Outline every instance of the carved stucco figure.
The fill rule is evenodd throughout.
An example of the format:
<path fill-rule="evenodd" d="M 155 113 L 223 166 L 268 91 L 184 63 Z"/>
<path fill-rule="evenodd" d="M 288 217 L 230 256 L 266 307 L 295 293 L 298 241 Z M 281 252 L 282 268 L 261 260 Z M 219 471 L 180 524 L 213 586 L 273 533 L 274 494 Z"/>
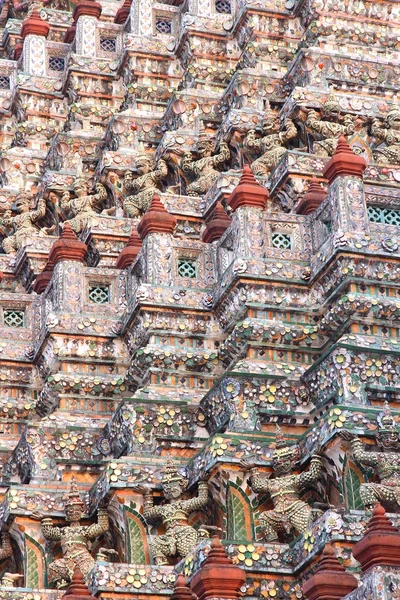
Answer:
<path fill-rule="evenodd" d="M 139 177 L 133 178 L 133 171 L 126 171 L 124 178 L 124 182 L 126 190 L 133 193 L 124 199 L 124 210 L 128 217 L 135 218 L 141 217 L 148 209 L 151 203 L 154 194 L 159 193 L 159 184 L 168 175 L 168 167 L 164 160 L 159 160 L 156 166 L 153 162 L 153 158 L 149 154 L 141 153 L 136 160 L 136 171 Z"/>
<path fill-rule="evenodd" d="M 101 183 L 96 184 L 95 189 L 95 193 L 90 194 L 88 185 L 84 178 L 77 178 L 73 188 L 77 198 L 71 199 L 69 191 L 64 191 L 60 203 L 62 211 L 66 211 L 71 218 L 67 221 L 75 233 L 78 233 L 87 227 L 90 227 L 93 217 L 98 216 L 103 204 L 107 197 L 107 191 Z M 110 211 L 104 211 L 107 215 Z"/>
<path fill-rule="evenodd" d="M 157 523 L 161 521 L 166 530 L 165 534 L 156 536 L 151 540 L 150 545 L 154 560 L 157 565 L 168 565 L 168 559 L 177 557 L 183 558 L 194 548 L 201 538 L 209 537 L 207 531 L 202 528 L 196 529 L 188 524 L 188 519 L 190 514 L 205 507 L 208 501 L 208 483 L 201 480 L 198 485 L 198 497 L 186 500 L 182 498 L 186 485 L 184 477 L 180 475 L 173 463 L 169 460 L 166 467 L 162 484 L 164 496 L 167 503 L 154 507 L 152 494 L 146 493 L 144 500 L 144 516 L 149 523 Z"/>
<path fill-rule="evenodd" d="M 34 224 L 46 215 L 46 203 L 44 198 L 40 198 L 35 209 L 30 209 L 31 199 L 27 193 L 23 192 L 16 197 L 13 208 L 18 215 L 12 216 L 12 211 L 5 211 L 2 221 L 2 225 L 8 230 L 14 231 L 3 240 L 2 244 L 4 251 L 8 254 L 16 253 L 20 248 L 29 244 L 29 239 L 36 236 L 43 237 L 49 233 L 45 228 L 41 229 Z"/>
<path fill-rule="evenodd" d="M 300 452 L 298 446 L 290 446 L 284 439 L 279 427 L 277 427 L 277 438 L 276 447 L 272 459 L 275 477 L 271 478 L 259 472 L 257 467 L 246 462 L 242 462 L 243 467 L 250 470 L 250 486 L 256 494 L 269 493 L 275 508 L 262 513 L 259 518 L 261 526 L 267 541 L 278 541 L 278 533 L 290 534 L 293 529 L 296 535 L 303 533 L 310 527 L 313 517 L 312 507 L 300 498 L 300 492 L 313 483 L 320 479 L 322 468 L 321 456 L 315 454 L 311 459 L 311 463 L 308 470 L 298 475 L 291 474 L 294 464 L 298 461 Z"/>
<path fill-rule="evenodd" d="M 355 119 L 352 115 L 348 114 L 341 115 L 340 105 L 334 94 L 330 93 L 321 109 L 321 114 L 314 110 L 309 110 L 307 114 L 306 125 L 308 129 L 315 139 L 313 150 L 316 155 L 324 157 L 329 157 L 334 154 L 340 135 L 351 136 L 355 131 Z"/>
<path fill-rule="evenodd" d="M 364 450 L 364 445 L 359 438 L 354 436 L 351 432 L 343 432 L 343 437 L 351 442 L 354 460 L 361 465 L 372 467 L 379 479 L 379 483 L 363 483 L 360 487 L 360 496 L 365 508 L 371 508 L 378 501 L 388 509 L 400 510 L 400 435 L 395 427 L 395 423 L 387 403 L 385 403 L 384 411 L 378 417 L 379 430 L 376 436 L 377 445 L 381 448 L 378 452 Z"/>
<path fill-rule="evenodd" d="M 297 135 L 296 125 L 289 119 L 286 120 L 284 129 L 280 132 L 280 120 L 271 109 L 268 108 L 263 121 L 263 128 L 265 135 L 257 139 L 255 130 L 250 130 L 247 134 L 244 141 L 244 147 L 249 150 L 257 152 L 261 154 L 257 159 L 252 162 L 251 167 L 254 174 L 260 176 L 267 176 L 274 168 L 287 150 L 287 143 Z"/>
<path fill-rule="evenodd" d="M 201 135 L 198 140 L 196 149 L 199 159 L 193 159 L 193 154 L 190 152 L 185 153 L 181 162 L 181 167 L 184 172 L 195 176 L 195 180 L 187 186 L 187 194 L 190 196 L 198 196 L 206 194 L 221 173 L 216 168 L 230 159 L 230 151 L 226 142 L 221 142 L 219 148 L 219 152 L 213 155 L 214 141 L 203 135 Z"/>
<path fill-rule="evenodd" d="M 65 517 L 70 524 L 64 527 L 54 526 L 51 518 L 45 517 L 39 513 L 33 513 L 32 517 L 40 520 L 43 534 L 46 540 L 60 541 L 63 554 L 63 558 L 55 560 L 48 565 L 50 583 L 56 583 L 57 587 L 63 587 L 71 580 L 75 569 L 79 568 L 85 578 L 96 563 L 89 551 L 89 541 L 98 537 L 109 530 L 109 521 L 107 509 L 98 508 L 98 522 L 88 526 L 80 525 L 84 504 L 80 497 L 75 481 L 72 480 L 68 499 L 65 503 Z"/>
<path fill-rule="evenodd" d="M 400 165 L 400 110 L 398 106 L 394 106 L 385 118 L 383 126 L 378 119 L 374 119 L 371 130 L 372 135 L 380 142 L 385 142 L 387 146 L 375 148 L 373 152 L 373 156 L 377 163 L 382 164 Z"/>

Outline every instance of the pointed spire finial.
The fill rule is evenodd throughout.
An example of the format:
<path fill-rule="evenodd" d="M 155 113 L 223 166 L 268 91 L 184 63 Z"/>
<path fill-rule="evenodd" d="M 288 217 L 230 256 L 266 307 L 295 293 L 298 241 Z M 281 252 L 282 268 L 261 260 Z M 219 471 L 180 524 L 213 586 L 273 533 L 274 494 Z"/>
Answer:
<path fill-rule="evenodd" d="M 137 229 L 133 226 L 129 239 L 127 243 L 121 251 L 117 259 L 116 263 L 116 267 L 120 269 L 124 269 L 131 265 L 134 262 L 142 247 L 142 242 L 139 236 Z"/>
<path fill-rule="evenodd" d="M 177 223 L 176 217 L 168 212 L 162 203 L 158 194 L 154 194 L 151 204 L 148 210 L 142 218 L 137 226 L 137 230 L 142 240 L 150 233 L 167 233 L 172 235 Z"/>
<path fill-rule="evenodd" d="M 42 7 L 41 3 L 37 1 L 34 1 L 29 8 L 27 17 L 25 19 L 22 24 L 21 32 L 21 36 L 24 41 L 27 35 L 32 35 L 39 36 L 47 38 L 50 30 L 50 24 L 40 17 L 40 10 Z"/>
<path fill-rule="evenodd" d="M 202 241 L 206 243 L 210 243 L 221 238 L 223 234 L 230 225 L 232 220 L 228 215 L 224 209 L 219 199 L 216 203 L 214 210 L 211 217 L 207 223 L 206 227 L 203 232 L 202 237 Z"/>
<path fill-rule="evenodd" d="M 325 600 L 329 597 L 329 600 L 340 600 L 359 586 L 356 578 L 345 570 L 335 555 L 334 550 L 331 544 L 326 544 L 323 551 L 315 572 L 303 585 L 302 591 L 307 600 Z"/>
<path fill-rule="evenodd" d="M 79 600 L 82 598 L 85 600 L 91 599 L 92 600 L 96 600 L 94 596 L 92 596 L 79 567 L 76 567 L 73 572 L 72 579 L 63 597 L 67 596 L 69 600 Z"/>
<path fill-rule="evenodd" d="M 374 566 L 389 566 L 400 567 L 400 555 L 399 551 L 400 541 L 400 532 L 391 522 L 387 516 L 384 508 L 380 503 L 376 503 L 373 508 L 372 515 L 367 527 L 364 537 L 354 546 L 352 551 L 354 558 L 360 563 L 363 573 Z"/>
<path fill-rule="evenodd" d="M 240 207 L 253 207 L 261 209 L 264 209 L 269 198 L 269 194 L 268 190 L 260 185 L 256 179 L 249 165 L 246 164 L 243 169 L 243 173 L 238 184 L 229 197 L 227 202 L 234 212 Z"/>
<path fill-rule="evenodd" d="M 78 239 L 71 227 L 70 223 L 67 220 L 64 224 L 61 236 L 53 245 L 49 254 L 48 262 L 54 266 L 61 261 L 68 260 L 80 262 L 84 262 L 84 258 L 87 251 L 87 247 L 85 243 Z"/>
<path fill-rule="evenodd" d="M 323 171 L 323 175 L 328 180 L 330 185 L 338 176 L 350 176 L 362 178 L 364 172 L 367 166 L 365 159 L 361 156 L 355 154 L 348 144 L 345 136 L 342 134 L 339 138 L 335 152 L 330 160 L 326 165 Z"/>
<path fill-rule="evenodd" d="M 312 177 L 309 184 L 308 188 L 304 196 L 299 203 L 296 209 L 296 214 L 307 215 L 313 213 L 322 203 L 326 199 L 327 195 L 326 191 L 321 185 L 319 181 L 316 177 Z"/>
<path fill-rule="evenodd" d="M 209 600 L 217 598 L 223 598 L 226 600 L 238 600 L 241 596 L 241 589 L 246 580 L 246 575 L 244 570 L 234 564 L 228 555 L 218 536 L 213 536 L 211 543 L 211 549 L 206 559 L 191 581 L 191 588 L 200 600 Z"/>

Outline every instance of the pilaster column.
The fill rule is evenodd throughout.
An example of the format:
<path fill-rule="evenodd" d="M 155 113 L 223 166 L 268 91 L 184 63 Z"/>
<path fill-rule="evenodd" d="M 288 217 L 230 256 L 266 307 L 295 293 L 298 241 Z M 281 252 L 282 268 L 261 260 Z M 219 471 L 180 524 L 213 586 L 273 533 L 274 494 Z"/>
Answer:
<path fill-rule="evenodd" d="M 332 225 L 335 232 L 351 232 L 365 235 L 369 230 L 369 225 L 363 180 L 363 174 L 367 165 L 364 158 L 355 154 L 347 143 L 345 136 L 341 135 L 334 155 L 324 168 L 323 175 L 329 180 L 328 197 L 331 205 Z"/>
<path fill-rule="evenodd" d="M 130 19 L 131 33 L 143 36 L 153 36 L 152 9 L 152 4 L 151 0 L 133 0 L 131 5 L 130 14 Z"/>
<path fill-rule="evenodd" d="M 143 242 L 143 250 L 145 258 L 144 263 L 147 269 L 146 278 L 146 283 L 154 284 L 169 285 L 171 281 L 173 253 L 172 251 L 173 243 L 172 235 L 176 225 L 177 221 L 176 217 L 170 214 L 162 204 L 158 195 L 154 195 L 152 202 L 149 209 L 138 224 L 137 231 Z"/>
<path fill-rule="evenodd" d="M 249 166 L 245 165 L 242 176 L 239 183 L 228 198 L 228 203 L 233 212 L 232 222 L 233 226 L 233 230 L 238 232 L 237 237 L 234 241 L 234 248 L 235 258 L 240 259 L 251 258 L 264 258 L 265 250 L 265 245 L 256 243 L 258 239 L 265 237 L 263 212 L 269 199 L 269 193 L 267 189 L 261 186 L 255 178 Z"/>
<path fill-rule="evenodd" d="M 41 18 L 39 12 L 34 8 L 28 18 L 22 23 L 21 34 L 23 41 L 23 57 L 24 71 L 30 75 L 37 76 L 46 76 L 47 68 L 47 64 L 46 41 L 50 28 L 49 24 Z"/>
<path fill-rule="evenodd" d="M 61 237 L 53 245 L 49 254 L 48 263 L 53 264 L 53 272 L 54 284 L 57 288 L 54 298 L 54 303 L 53 307 L 55 311 L 70 313 L 80 313 L 82 309 L 83 298 L 82 297 L 82 270 L 85 262 L 84 259 L 87 249 L 86 244 L 79 240 L 71 228 L 68 222 L 65 222 Z"/>
<path fill-rule="evenodd" d="M 73 18 L 76 25 L 76 53 L 79 55 L 91 57 L 96 56 L 96 45 L 97 23 L 102 11 L 101 5 L 93 0 L 79 0 L 75 7 L 73 14 Z"/>

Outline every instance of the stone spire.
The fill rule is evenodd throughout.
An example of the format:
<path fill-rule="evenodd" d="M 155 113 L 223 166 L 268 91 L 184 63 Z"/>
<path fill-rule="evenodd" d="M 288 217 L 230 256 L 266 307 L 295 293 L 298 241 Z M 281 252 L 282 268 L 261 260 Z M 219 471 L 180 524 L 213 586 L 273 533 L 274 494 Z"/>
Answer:
<path fill-rule="evenodd" d="M 322 203 L 327 197 L 327 193 L 325 189 L 321 185 L 319 181 L 316 177 L 312 177 L 310 181 L 309 186 L 304 196 L 297 207 L 296 212 L 297 214 L 306 215 L 313 213 Z"/>
<path fill-rule="evenodd" d="M 133 263 L 137 256 L 142 246 L 142 242 L 139 236 L 136 228 L 133 228 L 129 239 L 127 243 L 120 253 L 117 259 L 116 263 L 116 267 L 121 269 L 125 269 Z"/>
<path fill-rule="evenodd" d="M 217 201 L 214 210 L 210 219 L 207 224 L 205 229 L 202 235 L 202 241 L 206 243 L 210 243 L 220 238 L 226 230 L 230 225 L 232 220 L 225 211 L 220 201 Z"/>
<path fill-rule="evenodd" d="M 179 574 L 175 583 L 174 590 L 170 600 L 197 600 L 196 596 L 190 589 L 187 585 L 186 579 L 183 574 Z"/>
<path fill-rule="evenodd" d="M 159 197 L 156 193 L 146 214 L 141 219 L 137 227 L 138 234 L 142 240 L 150 233 L 165 233 L 172 234 L 175 228 L 177 221 L 176 217 L 170 214 L 165 208 L 161 202 Z"/>
<path fill-rule="evenodd" d="M 269 194 L 268 190 L 260 185 L 254 176 L 252 171 L 249 165 L 245 165 L 244 167 L 242 176 L 239 183 L 228 198 L 228 203 L 234 212 L 240 207 L 244 206 L 251 207 L 255 207 L 260 209 L 264 209 L 269 198 Z"/>
<path fill-rule="evenodd" d="M 373 509 L 371 518 L 364 536 L 353 548 L 353 557 L 360 562 L 363 572 L 374 566 L 391 566 L 400 567 L 400 533 L 398 529 L 394 527 L 386 515 L 385 510 L 380 503 L 376 503 Z"/>
<path fill-rule="evenodd" d="M 90 592 L 85 582 L 82 574 L 79 568 L 76 568 L 74 571 L 71 582 L 65 593 L 63 597 L 68 597 L 68 600 L 78 600 L 82 599 L 87 600 L 97 600 Z"/>
<path fill-rule="evenodd" d="M 70 43 L 74 40 L 76 33 L 76 22 L 73 22 L 70 27 L 66 30 L 64 37 L 64 43 Z"/>
<path fill-rule="evenodd" d="M 212 598 L 224 598 L 224 600 L 238 600 L 241 595 L 241 587 L 246 583 L 246 576 L 244 571 L 232 563 L 232 560 L 228 557 L 220 539 L 216 536 L 212 538 L 211 549 L 206 559 L 199 570 L 194 576 L 191 581 L 191 590 L 198 596 L 199 600 L 208 600 Z"/>
<path fill-rule="evenodd" d="M 118 10 L 116 14 L 114 19 L 114 23 L 120 24 L 124 24 L 129 16 L 132 2 L 132 0 L 124 0 L 124 2 Z"/>
<path fill-rule="evenodd" d="M 348 144 L 344 135 L 341 135 L 340 137 L 334 154 L 323 170 L 323 174 L 330 184 L 339 176 L 345 176 L 362 177 L 367 164 L 363 157 L 355 154 Z"/>
<path fill-rule="evenodd" d="M 48 263 L 52 264 L 55 266 L 58 262 L 66 260 L 84 262 L 84 258 L 87 251 L 87 247 L 85 243 L 78 239 L 76 235 L 71 228 L 69 223 L 65 222 L 60 239 L 55 242 L 52 247 L 49 254 Z"/>
<path fill-rule="evenodd" d="M 48 259 L 42 272 L 38 274 L 33 285 L 33 289 L 37 294 L 41 294 L 47 287 L 52 277 L 54 270 L 54 263 L 49 261 Z"/>
<path fill-rule="evenodd" d="M 72 16 L 75 23 L 80 16 L 92 16 L 98 19 L 102 12 L 102 7 L 99 3 L 94 0 L 78 0 L 77 5 L 76 3 Z"/>
<path fill-rule="evenodd" d="M 357 579 L 351 574 L 346 572 L 344 567 L 340 564 L 334 553 L 333 547 L 327 543 L 322 553 L 322 557 L 316 570 L 313 576 L 304 583 L 303 588 L 303 593 L 308 600 L 340 600 L 358 587 Z"/>
<path fill-rule="evenodd" d="M 47 38 L 50 30 L 50 25 L 44 20 L 40 16 L 37 3 L 34 3 L 32 9 L 25 20 L 23 22 L 21 30 L 21 36 L 23 40 L 28 35 L 32 35 L 39 36 Z"/>

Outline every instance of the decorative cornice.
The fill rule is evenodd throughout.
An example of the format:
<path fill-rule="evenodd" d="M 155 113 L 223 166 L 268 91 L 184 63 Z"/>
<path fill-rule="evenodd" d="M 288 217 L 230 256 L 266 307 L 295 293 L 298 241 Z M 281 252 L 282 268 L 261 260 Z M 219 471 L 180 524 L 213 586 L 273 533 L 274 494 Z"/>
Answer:
<path fill-rule="evenodd" d="M 43 37 L 47 38 L 50 30 L 50 25 L 45 21 L 41 17 L 38 11 L 34 8 L 30 15 L 25 19 L 22 25 L 21 32 L 21 36 L 24 41 L 27 35 L 34 35 Z"/>
<path fill-rule="evenodd" d="M 72 15 L 74 22 L 77 22 L 80 16 L 92 16 L 98 19 L 102 12 L 102 7 L 99 3 L 94 0 L 79 0 L 75 7 Z"/>

